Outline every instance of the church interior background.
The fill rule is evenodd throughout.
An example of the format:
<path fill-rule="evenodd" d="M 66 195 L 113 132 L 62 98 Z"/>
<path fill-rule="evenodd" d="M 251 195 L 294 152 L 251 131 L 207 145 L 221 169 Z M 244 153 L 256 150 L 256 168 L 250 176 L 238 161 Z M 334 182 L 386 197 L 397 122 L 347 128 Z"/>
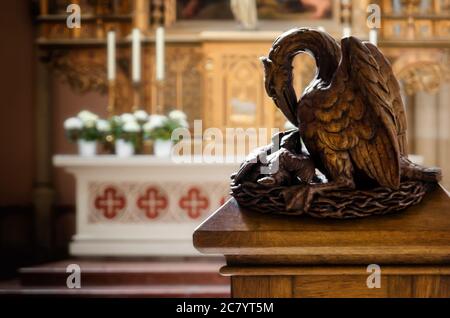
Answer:
<path fill-rule="evenodd" d="M 146 138 L 139 139 L 131 154 L 119 155 L 113 134 L 106 134 L 104 140 L 97 142 L 96 155 L 80 156 L 77 143 L 69 141 L 65 127 L 65 120 L 87 110 L 105 120 L 123 114 L 166 114 L 174 110 L 183 111 L 192 134 L 195 120 L 202 120 L 202 129 L 215 128 L 222 132 L 229 128 L 284 128 L 286 120 L 265 94 L 260 56 L 266 55 L 274 39 L 290 27 L 312 27 L 325 30 L 337 39 L 350 34 L 376 43 L 390 61 L 401 86 L 408 117 L 409 150 L 414 159 L 426 165 L 443 167 L 443 186 L 450 189 L 450 0 L 292 0 L 288 1 L 266 0 L 235 1 L 221 0 L 19 0 L 2 2 L 0 12 L 2 43 L 0 50 L 1 129 L 0 200 L 0 289 L 2 293 L 29 292 L 38 289 L 43 292 L 64 293 L 67 286 L 58 286 L 59 276 L 65 274 L 66 264 L 75 263 L 92 271 L 91 287 L 79 292 L 95 294 L 140 295 L 229 296 L 229 280 L 216 274 L 223 261 L 220 257 L 204 258 L 192 247 L 192 233 L 196 226 L 228 199 L 229 174 L 240 164 L 236 161 L 212 163 L 193 162 L 177 164 L 162 156 L 155 156 L 156 142 Z M 298 97 L 314 75 L 315 65 L 309 56 L 303 54 L 296 57 L 294 63 L 294 82 Z M 381 25 L 371 30 L 367 24 L 368 8 L 372 3 L 381 7 Z M 68 7 L 77 4 L 81 10 L 81 28 L 67 26 Z M 197 143 L 207 145 L 211 139 L 194 136 Z M 115 274 L 105 279 L 104 268 Z"/>

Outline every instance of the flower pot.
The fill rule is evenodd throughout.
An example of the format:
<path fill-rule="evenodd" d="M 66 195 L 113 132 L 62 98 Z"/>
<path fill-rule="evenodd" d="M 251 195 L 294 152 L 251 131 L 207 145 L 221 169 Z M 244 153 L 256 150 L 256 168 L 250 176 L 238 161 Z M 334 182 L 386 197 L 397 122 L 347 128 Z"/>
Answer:
<path fill-rule="evenodd" d="M 130 141 L 126 141 L 122 139 L 119 139 L 115 141 L 115 152 L 117 156 L 122 157 L 128 157 L 134 155 L 135 151 L 133 143 Z"/>
<path fill-rule="evenodd" d="M 160 157 L 169 157 L 171 154 L 172 146 L 173 144 L 171 140 L 167 140 L 157 139 L 154 143 L 154 152 L 155 156 Z"/>
<path fill-rule="evenodd" d="M 97 146 L 97 142 L 95 141 L 89 141 L 81 139 L 79 139 L 78 142 L 78 151 L 80 156 L 87 157 L 95 156 L 96 154 Z"/>

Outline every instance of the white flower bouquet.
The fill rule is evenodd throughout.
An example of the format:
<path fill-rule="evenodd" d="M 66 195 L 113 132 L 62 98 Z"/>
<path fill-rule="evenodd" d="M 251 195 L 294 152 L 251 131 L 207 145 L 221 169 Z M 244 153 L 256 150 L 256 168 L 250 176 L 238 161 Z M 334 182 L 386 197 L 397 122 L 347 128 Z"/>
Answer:
<path fill-rule="evenodd" d="M 83 156 L 92 156 L 96 154 L 97 150 L 97 141 L 100 140 L 105 141 L 106 137 L 112 131 L 108 121 L 101 119 L 95 114 L 87 110 L 83 110 L 76 115 L 78 116 L 69 118 L 64 121 L 64 128 L 67 136 L 70 141 L 78 143 L 79 154 Z"/>
<path fill-rule="evenodd" d="M 120 155 L 121 150 L 117 148 L 129 147 L 128 148 L 132 147 L 132 151 L 127 151 L 128 155 L 140 150 L 142 146 L 142 125 L 147 121 L 148 115 L 145 111 L 141 110 L 134 113 L 135 114 L 128 113 L 124 113 L 119 116 L 113 116 L 110 121 L 113 136 L 116 143 L 116 153 Z"/>
<path fill-rule="evenodd" d="M 137 122 L 141 125 L 145 124 L 147 121 L 149 116 L 147 112 L 144 110 L 136 110 L 133 114 L 133 115 Z"/>
<path fill-rule="evenodd" d="M 189 128 L 187 117 L 185 113 L 179 110 L 175 110 L 170 112 L 167 116 L 163 115 L 150 115 L 148 120 L 143 126 L 144 138 L 148 139 L 159 140 L 171 140 L 171 137 L 174 130 L 178 128 Z"/>
<path fill-rule="evenodd" d="M 110 131 L 110 127 L 108 122 L 104 120 L 99 119 L 97 115 L 87 110 L 83 110 L 75 117 L 70 117 L 64 121 L 64 128 L 68 137 L 70 141 L 74 142 L 79 140 L 90 141 L 96 141 L 102 138 L 106 134 Z"/>

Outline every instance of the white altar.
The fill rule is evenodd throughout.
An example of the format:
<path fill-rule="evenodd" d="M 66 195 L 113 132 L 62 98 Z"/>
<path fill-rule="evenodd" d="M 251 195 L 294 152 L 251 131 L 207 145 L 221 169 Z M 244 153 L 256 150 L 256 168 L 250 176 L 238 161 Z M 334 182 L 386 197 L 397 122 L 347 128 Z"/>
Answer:
<path fill-rule="evenodd" d="M 138 155 L 123 159 L 113 155 L 101 155 L 93 157 L 83 157 L 75 155 L 57 155 L 52 159 L 55 166 L 62 167 L 76 178 L 76 232 L 70 245 L 70 254 L 76 256 L 182 256 L 199 255 L 192 245 L 192 234 L 197 225 L 219 207 L 229 196 L 229 175 L 238 168 L 239 164 L 234 162 L 212 163 L 197 162 L 187 163 L 178 163 L 166 158 L 159 158 L 148 155 Z"/>

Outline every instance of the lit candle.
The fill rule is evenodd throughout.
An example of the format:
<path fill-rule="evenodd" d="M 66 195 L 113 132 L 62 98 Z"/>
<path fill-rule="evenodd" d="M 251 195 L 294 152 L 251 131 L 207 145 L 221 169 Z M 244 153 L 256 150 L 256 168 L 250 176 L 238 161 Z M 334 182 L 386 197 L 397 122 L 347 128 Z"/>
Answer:
<path fill-rule="evenodd" d="M 115 49 L 116 42 L 115 31 L 109 31 L 107 34 L 107 78 L 110 82 L 115 80 L 116 72 L 116 54 Z"/>
<path fill-rule="evenodd" d="M 377 30 L 378 29 L 374 28 L 370 30 L 369 35 L 369 42 L 373 44 L 373 45 L 377 45 Z"/>
<path fill-rule="evenodd" d="M 136 28 L 135 27 L 132 31 L 132 81 L 135 83 L 139 83 L 141 79 L 141 37 L 140 30 Z"/>
<path fill-rule="evenodd" d="M 347 25 L 343 27 L 343 31 L 342 31 L 344 39 L 346 37 L 352 36 L 351 35 L 351 27 Z"/>
<path fill-rule="evenodd" d="M 164 27 L 160 26 L 156 28 L 156 38 L 155 43 L 156 41 L 156 79 L 160 81 L 164 80 Z"/>

